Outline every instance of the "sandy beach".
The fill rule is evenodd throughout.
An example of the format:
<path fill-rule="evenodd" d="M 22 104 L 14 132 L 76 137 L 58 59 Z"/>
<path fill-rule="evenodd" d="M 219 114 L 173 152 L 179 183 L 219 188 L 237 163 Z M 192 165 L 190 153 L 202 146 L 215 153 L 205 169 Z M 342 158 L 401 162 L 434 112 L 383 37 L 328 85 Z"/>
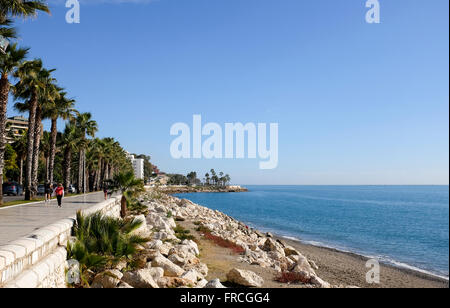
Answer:
<path fill-rule="evenodd" d="M 333 249 L 304 244 L 300 242 L 283 238 L 278 238 L 301 251 L 307 258 L 314 261 L 319 266 L 318 275 L 333 284 L 340 284 L 353 285 L 366 288 L 449 288 L 449 281 L 441 278 L 416 271 L 384 264 L 381 264 L 380 281 L 380 285 L 367 284 L 365 278 L 368 270 L 365 266 L 368 258 L 356 254 L 344 252 Z"/>

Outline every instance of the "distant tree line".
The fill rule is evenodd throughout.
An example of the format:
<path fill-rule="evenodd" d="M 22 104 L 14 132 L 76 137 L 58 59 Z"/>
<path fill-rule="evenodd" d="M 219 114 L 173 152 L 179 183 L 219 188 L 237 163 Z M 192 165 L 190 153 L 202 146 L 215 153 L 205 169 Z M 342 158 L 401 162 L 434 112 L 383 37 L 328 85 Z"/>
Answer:
<path fill-rule="evenodd" d="M 230 183 L 231 179 L 229 175 L 222 172 L 216 173 L 215 169 L 211 169 L 210 172 L 206 173 L 203 181 L 199 179 L 195 171 L 190 172 L 186 176 L 181 174 L 168 174 L 169 178 L 168 185 L 189 185 L 220 186 L 226 186 Z"/>

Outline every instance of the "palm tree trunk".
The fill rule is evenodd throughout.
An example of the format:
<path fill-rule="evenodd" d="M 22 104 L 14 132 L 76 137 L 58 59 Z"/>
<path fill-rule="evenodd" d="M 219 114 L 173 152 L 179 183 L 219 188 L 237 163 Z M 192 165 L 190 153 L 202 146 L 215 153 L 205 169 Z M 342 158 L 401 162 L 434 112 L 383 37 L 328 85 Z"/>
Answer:
<path fill-rule="evenodd" d="M 54 163 L 56 150 L 57 130 L 57 118 L 52 118 L 51 121 L 51 135 L 50 154 L 49 165 L 48 170 L 49 168 L 49 174 L 48 179 L 50 183 L 53 183 L 54 173 Z"/>
<path fill-rule="evenodd" d="M 0 81 L 0 205 L 4 204 L 3 203 L 3 193 L 2 189 L 3 183 L 4 158 L 5 146 L 5 139 L 6 121 L 7 105 L 9 96 L 10 86 L 7 74 L 2 74 Z"/>
<path fill-rule="evenodd" d="M 36 93 L 32 93 L 32 96 L 30 102 L 29 118 L 28 122 L 27 141 L 27 154 L 26 163 L 25 186 L 25 200 L 32 200 L 34 197 L 32 190 L 32 166 L 33 152 L 35 125 L 35 120 L 37 104 L 37 97 Z"/>
<path fill-rule="evenodd" d="M 71 173 L 71 151 L 69 147 L 66 147 L 64 154 L 64 176 L 63 181 L 64 179 L 64 184 L 63 184 L 66 190 L 67 190 L 69 185 L 70 185 Z"/>
<path fill-rule="evenodd" d="M 41 129 L 41 125 L 42 109 L 39 105 L 36 110 L 35 123 L 34 143 L 33 146 L 32 169 L 32 190 L 35 194 L 37 193 L 38 179 L 39 156 L 40 151 Z"/>
<path fill-rule="evenodd" d="M 46 170 L 45 174 L 45 178 L 46 182 L 49 182 L 49 157 L 45 157 Z"/>
<path fill-rule="evenodd" d="M 19 184 L 22 185 L 23 183 L 23 165 L 24 159 L 22 158 L 20 158 L 20 164 L 19 179 Z"/>
<path fill-rule="evenodd" d="M 82 191 L 83 169 L 82 153 L 82 149 L 80 149 L 79 154 L 78 172 L 78 193 L 81 193 Z"/>
<path fill-rule="evenodd" d="M 84 148 L 83 151 L 83 193 L 86 193 L 86 153 Z"/>

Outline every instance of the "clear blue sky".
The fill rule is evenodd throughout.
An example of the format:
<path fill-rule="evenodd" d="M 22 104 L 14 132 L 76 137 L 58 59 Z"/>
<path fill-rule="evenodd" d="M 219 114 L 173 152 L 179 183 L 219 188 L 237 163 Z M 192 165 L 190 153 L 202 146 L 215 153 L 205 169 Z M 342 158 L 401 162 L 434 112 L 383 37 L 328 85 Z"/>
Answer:
<path fill-rule="evenodd" d="M 65 1 L 53 0 L 52 15 L 17 23 L 21 36 L 20 45 L 32 47 L 32 57 L 41 57 L 49 68 L 57 68 L 56 77 L 77 101 L 79 110 L 92 112 L 100 127 L 99 137 L 115 136 L 128 151 L 149 154 L 162 171 L 187 173 L 193 169 L 203 174 L 212 167 L 230 174 L 234 183 L 247 184 L 449 184 L 449 25 L 447 0 L 381 0 L 381 24 L 366 24 L 365 19 L 365 0 L 165 0 L 153 1 L 97 0 L 81 1 L 81 24 L 65 24 Z M 176 122 L 192 122 L 192 114 L 201 114 L 205 122 L 279 122 L 279 164 L 277 170 L 258 170 L 258 160 L 172 160 L 168 147 L 174 138 L 169 135 L 169 128 Z M 15 114 L 10 105 L 9 115 Z"/>

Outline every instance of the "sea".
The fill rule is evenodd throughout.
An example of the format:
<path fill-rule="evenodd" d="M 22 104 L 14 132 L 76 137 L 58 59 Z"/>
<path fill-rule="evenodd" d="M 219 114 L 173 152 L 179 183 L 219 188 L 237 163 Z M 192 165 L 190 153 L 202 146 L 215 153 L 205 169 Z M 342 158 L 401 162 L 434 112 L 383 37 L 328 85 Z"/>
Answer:
<path fill-rule="evenodd" d="M 431 274 L 448 279 L 449 275 L 449 186 L 244 186 L 250 190 L 245 193 L 193 193 L 176 195 L 212 209 L 220 211 L 264 232 L 271 232 L 279 236 L 309 244 L 331 248 L 375 258 L 385 263 Z"/>

